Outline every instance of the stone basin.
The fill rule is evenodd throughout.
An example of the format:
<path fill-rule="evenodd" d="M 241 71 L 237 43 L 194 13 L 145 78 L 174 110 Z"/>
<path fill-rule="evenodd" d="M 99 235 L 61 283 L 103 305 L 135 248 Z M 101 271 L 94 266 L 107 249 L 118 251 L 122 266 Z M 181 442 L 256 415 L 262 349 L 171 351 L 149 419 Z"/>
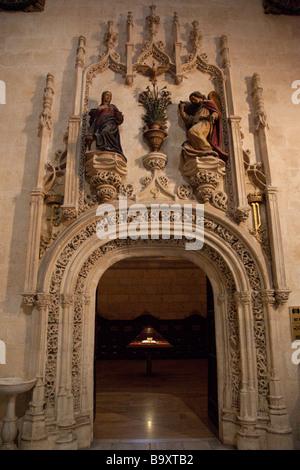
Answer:
<path fill-rule="evenodd" d="M 0 378 L 0 395 L 8 395 L 8 401 L 6 409 L 6 413 L 4 418 L 1 433 L 2 443 L 0 450 L 13 450 L 17 449 L 16 441 L 18 429 L 17 428 L 17 418 L 15 414 L 15 410 L 16 398 L 18 394 L 24 393 L 28 391 L 33 388 L 37 381 L 37 378 L 31 379 L 26 379 L 19 377 L 6 377 L 4 378 Z"/>
<path fill-rule="evenodd" d="M 14 395 L 26 392 L 33 388 L 35 384 L 37 379 L 35 379 L 27 380 L 20 377 L 8 377 L 4 378 L 0 378 L 0 394 L 13 395 Z"/>

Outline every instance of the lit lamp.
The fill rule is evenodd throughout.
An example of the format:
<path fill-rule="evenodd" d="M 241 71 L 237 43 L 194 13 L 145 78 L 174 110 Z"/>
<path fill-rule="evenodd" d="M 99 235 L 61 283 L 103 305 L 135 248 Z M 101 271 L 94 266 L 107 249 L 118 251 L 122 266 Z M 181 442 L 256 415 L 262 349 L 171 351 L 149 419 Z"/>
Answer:
<path fill-rule="evenodd" d="M 142 349 L 146 351 L 147 365 L 147 375 L 151 375 L 152 371 L 152 352 L 154 349 L 165 348 L 169 348 L 174 347 L 170 343 L 165 340 L 155 329 L 150 326 L 143 329 L 137 336 L 127 347 L 130 348 Z"/>

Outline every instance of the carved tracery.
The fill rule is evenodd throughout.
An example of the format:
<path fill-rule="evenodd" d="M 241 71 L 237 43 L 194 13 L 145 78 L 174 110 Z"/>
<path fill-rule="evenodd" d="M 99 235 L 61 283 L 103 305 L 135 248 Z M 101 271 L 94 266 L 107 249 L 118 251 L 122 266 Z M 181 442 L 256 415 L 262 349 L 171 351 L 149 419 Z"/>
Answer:
<path fill-rule="evenodd" d="M 51 278 L 50 289 L 51 298 L 49 309 L 47 341 L 48 347 L 47 354 L 45 398 L 50 410 L 54 407 L 55 399 L 57 351 L 58 353 L 58 333 L 61 281 L 68 263 L 79 247 L 89 238 L 95 236 L 97 222 L 95 221 L 76 236 L 63 250 L 57 262 Z M 260 295 L 261 283 L 257 269 L 251 257 L 241 242 L 225 228 L 209 219 L 205 219 L 205 228 L 221 237 L 236 253 L 244 265 L 251 283 L 254 320 L 254 335 L 256 343 L 259 403 L 265 406 L 268 389 L 266 353 L 265 324 L 262 304 Z M 130 246 L 148 243 L 155 244 L 158 240 L 128 240 L 116 240 L 96 249 L 83 264 L 76 282 L 76 297 L 74 309 L 72 377 L 73 390 L 76 410 L 79 411 L 80 401 L 80 376 L 81 370 L 79 349 L 81 345 L 83 304 L 86 286 L 85 282 L 90 270 L 107 253 L 124 246 Z M 232 370 L 231 374 L 232 386 L 232 406 L 238 409 L 239 397 L 240 369 L 239 360 L 239 336 L 234 294 L 236 287 L 230 270 L 222 258 L 209 246 L 205 245 L 203 252 L 220 272 L 227 292 L 227 324 L 229 331 Z M 159 243 L 174 244 L 181 247 L 183 240 L 160 240 Z"/>

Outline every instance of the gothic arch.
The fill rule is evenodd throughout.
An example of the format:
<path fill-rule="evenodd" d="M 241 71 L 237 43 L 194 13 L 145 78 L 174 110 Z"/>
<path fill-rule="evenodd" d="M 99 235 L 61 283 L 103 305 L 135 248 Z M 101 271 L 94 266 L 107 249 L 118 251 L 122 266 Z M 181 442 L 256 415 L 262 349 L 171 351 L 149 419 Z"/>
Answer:
<path fill-rule="evenodd" d="M 57 448 L 81 448 L 89 445 L 92 438 L 92 422 L 93 408 L 92 393 L 93 376 L 92 372 L 94 331 L 95 293 L 100 277 L 109 266 L 122 259 L 137 256 L 178 256 L 188 259 L 202 268 L 209 278 L 214 290 L 216 324 L 220 421 L 220 438 L 226 443 L 242 448 L 252 448 L 271 447 L 274 440 L 289 437 L 290 431 L 286 422 L 286 413 L 281 394 L 274 355 L 276 344 L 276 334 L 271 316 L 274 309 L 274 293 L 269 287 L 269 274 L 263 257 L 250 244 L 248 234 L 212 210 L 205 213 L 205 245 L 199 252 L 184 250 L 185 239 L 175 239 L 176 229 L 172 232 L 170 240 L 117 239 L 106 241 L 98 239 L 96 235 L 97 220 L 93 209 L 78 218 L 53 244 L 42 259 L 38 279 L 38 287 L 32 321 L 36 324 L 31 345 L 30 372 L 38 377 L 38 383 L 33 393 L 33 400 L 26 415 L 22 443 L 24 448 L 32 446 L 47 446 L 51 435 Z M 37 432 L 33 417 L 37 411 L 39 403 L 45 433 Z M 271 444 L 261 444 L 269 440 Z"/>

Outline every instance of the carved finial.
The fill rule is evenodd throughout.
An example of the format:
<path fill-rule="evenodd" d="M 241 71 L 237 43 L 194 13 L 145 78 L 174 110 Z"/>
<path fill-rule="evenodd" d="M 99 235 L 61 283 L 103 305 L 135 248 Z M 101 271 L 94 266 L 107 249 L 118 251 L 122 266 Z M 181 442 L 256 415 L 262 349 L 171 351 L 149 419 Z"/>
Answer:
<path fill-rule="evenodd" d="M 223 68 L 230 67 L 229 53 L 228 40 L 227 36 L 225 35 L 221 36 L 220 45 L 221 50 L 220 51 L 223 59 L 222 66 Z"/>
<path fill-rule="evenodd" d="M 202 35 L 198 28 L 199 26 L 199 22 L 195 20 L 192 23 L 193 28 L 190 34 L 190 41 L 192 42 L 193 48 L 196 52 L 200 47 L 201 39 L 202 39 Z"/>
<path fill-rule="evenodd" d="M 150 25 L 150 32 L 152 39 L 153 39 L 157 32 L 157 26 L 160 22 L 160 18 L 155 13 L 156 5 L 151 5 L 150 8 L 150 14 L 146 19 L 146 24 Z"/>
<path fill-rule="evenodd" d="M 132 25 L 133 27 L 133 13 L 130 11 L 129 10 L 127 17 L 127 25 Z"/>
<path fill-rule="evenodd" d="M 80 36 L 78 40 L 78 44 L 76 60 L 76 68 L 79 67 L 84 67 L 84 63 L 85 51 L 86 38 L 84 36 Z"/>
<path fill-rule="evenodd" d="M 107 31 L 104 36 L 104 43 L 106 46 L 108 50 L 113 49 L 116 47 L 118 39 L 118 35 L 114 30 L 114 22 L 112 21 L 108 21 L 108 27 Z"/>
<path fill-rule="evenodd" d="M 259 74 L 254 73 L 252 79 L 252 90 L 251 94 L 253 99 L 254 107 L 254 120 L 256 131 L 261 125 L 264 127 L 268 127 L 267 121 L 267 117 L 265 112 L 262 92 L 263 88 L 261 87 L 261 83 Z"/>
<path fill-rule="evenodd" d="M 54 91 L 54 77 L 50 72 L 47 76 L 46 81 L 46 86 L 44 90 L 43 101 L 43 110 L 40 116 L 39 135 L 41 134 L 43 128 L 47 127 L 46 128 L 50 131 L 52 130 L 52 118 L 51 111 L 53 99 Z"/>
<path fill-rule="evenodd" d="M 178 13 L 176 12 L 174 12 L 173 22 L 175 25 L 179 25 L 180 24 L 179 21 Z"/>

